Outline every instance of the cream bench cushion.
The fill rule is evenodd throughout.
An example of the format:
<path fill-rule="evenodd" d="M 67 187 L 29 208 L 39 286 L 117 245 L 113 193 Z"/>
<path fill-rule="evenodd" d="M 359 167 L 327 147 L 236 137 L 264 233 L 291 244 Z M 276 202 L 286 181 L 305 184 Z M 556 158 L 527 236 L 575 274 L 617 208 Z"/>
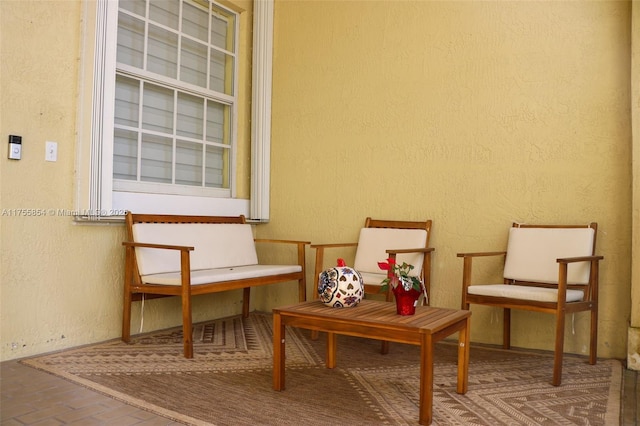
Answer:
<path fill-rule="evenodd" d="M 191 278 L 191 286 L 195 285 L 299 272 L 303 269 L 300 265 L 259 265 L 250 224 L 203 224 L 199 223 L 173 224 L 140 223 L 132 226 L 135 240 L 151 243 L 195 247 L 190 256 Z M 136 256 L 142 282 L 164 285 L 181 285 L 180 257 L 178 252 L 151 248 L 136 247 Z"/>

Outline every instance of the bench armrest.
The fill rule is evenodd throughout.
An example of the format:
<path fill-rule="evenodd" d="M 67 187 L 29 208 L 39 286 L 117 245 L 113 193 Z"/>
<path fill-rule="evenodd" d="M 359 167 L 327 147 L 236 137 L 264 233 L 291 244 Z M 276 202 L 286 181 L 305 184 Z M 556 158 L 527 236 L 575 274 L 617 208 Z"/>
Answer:
<path fill-rule="evenodd" d="M 129 247 L 141 247 L 148 248 L 165 249 L 180 250 L 193 251 L 195 247 L 187 246 L 168 245 L 164 244 L 147 243 L 133 242 L 123 242 L 122 245 Z"/>

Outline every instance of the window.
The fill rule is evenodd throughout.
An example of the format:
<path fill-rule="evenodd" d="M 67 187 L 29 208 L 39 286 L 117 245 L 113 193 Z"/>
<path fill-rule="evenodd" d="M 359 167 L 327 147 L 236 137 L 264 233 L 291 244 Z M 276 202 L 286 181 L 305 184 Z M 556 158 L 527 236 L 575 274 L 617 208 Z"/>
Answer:
<path fill-rule="evenodd" d="M 235 86 L 237 71 L 236 49 L 237 35 L 236 14 L 211 3 L 190 0 L 148 1 L 120 1 L 118 16 L 113 147 L 113 191 L 148 192 L 159 194 L 177 194 L 230 196 L 232 176 L 230 159 L 234 144 L 234 127 L 237 99 Z"/>
<path fill-rule="evenodd" d="M 77 184 L 77 207 L 84 219 L 97 220 L 128 210 L 153 213 L 243 215 L 258 220 L 268 220 L 272 26 L 273 22 L 273 0 L 253 2 L 253 26 L 231 0 L 222 5 L 206 0 L 85 0 L 85 11 L 78 125 Z M 236 161 L 238 149 L 237 133 L 239 104 L 251 101 L 252 117 L 242 116 L 243 126 L 251 127 L 251 138 L 243 138 L 239 161 L 245 164 L 239 169 Z M 247 66 L 253 64 L 251 92 L 247 86 L 242 98 L 238 97 L 239 70 L 243 63 Z M 241 177 L 243 196 L 237 198 L 238 170 L 251 170 L 251 186 L 246 185 L 250 176 Z M 239 51 L 239 34 L 244 36 L 243 51 Z M 253 60 L 246 58 L 253 50 Z"/>

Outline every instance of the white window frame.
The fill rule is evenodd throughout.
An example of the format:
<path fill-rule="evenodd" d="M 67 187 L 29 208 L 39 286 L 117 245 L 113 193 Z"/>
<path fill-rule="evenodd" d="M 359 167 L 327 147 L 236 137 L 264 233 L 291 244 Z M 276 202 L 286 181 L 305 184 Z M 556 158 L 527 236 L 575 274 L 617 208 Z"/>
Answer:
<path fill-rule="evenodd" d="M 251 151 L 251 195 L 249 200 L 235 198 L 236 150 L 232 148 L 231 165 L 232 171 L 230 192 L 227 197 L 209 197 L 114 191 L 112 174 L 113 166 L 113 123 L 118 7 L 117 1 L 105 0 L 84 0 L 85 9 L 83 25 L 83 59 L 80 74 L 80 94 L 78 112 L 78 138 L 76 162 L 76 221 L 102 221 L 112 219 L 120 219 L 124 209 L 135 205 L 135 211 L 141 213 L 230 215 L 244 214 L 250 221 L 265 222 L 269 220 L 270 154 L 270 139 L 273 25 L 273 0 L 254 0 L 254 25 Z M 91 111 L 90 117 L 86 115 L 86 111 Z"/>

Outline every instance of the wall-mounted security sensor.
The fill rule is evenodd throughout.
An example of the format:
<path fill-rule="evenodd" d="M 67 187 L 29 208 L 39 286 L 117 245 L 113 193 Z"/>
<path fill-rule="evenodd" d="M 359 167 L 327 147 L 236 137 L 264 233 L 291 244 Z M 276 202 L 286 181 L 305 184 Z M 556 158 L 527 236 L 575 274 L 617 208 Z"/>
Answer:
<path fill-rule="evenodd" d="M 9 135 L 9 152 L 8 157 L 9 159 L 20 160 L 21 158 L 21 147 L 22 137 L 15 135 Z"/>

